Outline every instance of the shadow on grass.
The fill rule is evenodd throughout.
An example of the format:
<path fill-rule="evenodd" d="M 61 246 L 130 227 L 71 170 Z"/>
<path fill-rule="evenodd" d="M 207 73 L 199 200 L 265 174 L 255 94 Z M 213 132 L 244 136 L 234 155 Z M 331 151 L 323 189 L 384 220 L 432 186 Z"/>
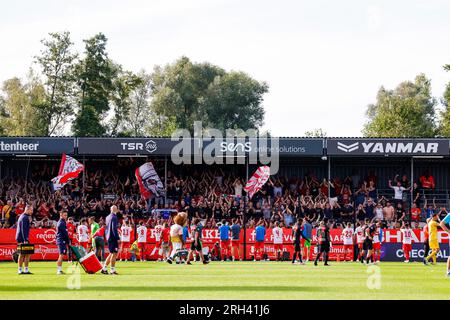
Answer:
<path fill-rule="evenodd" d="M 84 287 L 82 286 L 80 290 L 71 290 L 64 287 L 56 286 L 37 287 L 23 286 L 0 286 L 0 292 L 18 291 L 23 292 L 44 292 L 53 291 L 51 292 L 59 291 L 57 292 L 68 291 L 72 292 L 81 291 L 95 291 L 99 292 L 118 291 L 157 292 L 195 292 L 199 291 L 220 292 L 238 292 L 242 291 L 263 292 L 271 291 L 274 292 L 304 292 L 321 291 L 321 287 L 285 286 L 196 286 L 174 287 L 163 287 L 159 286 L 155 287 L 147 286 L 92 286 Z"/>

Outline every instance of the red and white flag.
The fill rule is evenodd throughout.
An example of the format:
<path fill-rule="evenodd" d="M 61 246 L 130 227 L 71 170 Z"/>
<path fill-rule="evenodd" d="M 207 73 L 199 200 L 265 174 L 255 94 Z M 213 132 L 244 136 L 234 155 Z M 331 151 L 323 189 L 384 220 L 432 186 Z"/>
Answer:
<path fill-rule="evenodd" d="M 75 159 L 63 153 L 58 176 L 52 179 L 53 187 L 55 191 L 61 189 L 66 183 L 75 178 L 77 178 L 80 173 L 84 170 L 84 166 L 79 162 Z"/>
<path fill-rule="evenodd" d="M 137 179 L 141 194 L 146 200 L 153 196 L 158 197 L 163 196 L 165 192 L 163 183 L 156 172 L 152 163 L 148 162 L 136 169 L 135 174 Z"/>
<path fill-rule="evenodd" d="M 255 193 L 259 191 L 267 181 L 269 179 L 270 175 L 270 168 L 267 166 L 263 166 L 259 167 L 248 181 L 244 189 L 247 193 L 250 200 L 251 199 Z"/>

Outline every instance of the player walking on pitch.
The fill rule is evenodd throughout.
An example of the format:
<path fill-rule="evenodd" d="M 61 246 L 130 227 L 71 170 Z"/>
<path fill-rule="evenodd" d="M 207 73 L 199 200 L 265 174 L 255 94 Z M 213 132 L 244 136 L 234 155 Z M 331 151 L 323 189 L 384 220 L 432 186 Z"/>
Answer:
<path fill-rule="evenodd" d="M 303 222 L 301 218 L 299 218 L 293 229 L 293 233 L 294 243 L 293 241 L 294 247 L 294 251 L 292 260 L 292 264 L 295 264 L 297 255 L 298 255 L 299 261 L 300 264 L 304 264 L 303 260 L 302 259 L 302 250 L 301 246 L 302 232 L 302 224 Z"/>
<path fill-rule="evenodd" d="M 194 251 L 198 253 L 203 264 L 207 264 L 210 262 L 206 261 L 205 261 L 202 250 L 203 249 L 202 244 L 201 237 L 202 239 L 202 227 L 198 218 L 195 218 L 193 222 L 194 227 L 192 233 L 192 240 L 190 249 L 188 253 L 187 264 L 191 266 L 191 255 Z"/>
<path fill-rule="evenodd" d="M 115 266 L 118 250 L 119 245 L 118 243 L 120 239 L 118 229 L 118 223 L 117 212 L 119 211 L 117 206 L 113 205 L 110 210 L 112 211 L 106 218 L 106 223 L 105 236 L 108 243 L 108 246 L 110 253 L 107 258 L 103 265 L 102 274 L 108 274 L 107 270 L 107 266 L 110 265 L 110 274 L 115 275 L 119 274 L 116 271 Z"/>
<path fill-rule="evenodd" d="M 56 231 L 56 241 L 58 248 L 59 254 L 57 262 L 57 274 L 60 275 L 65 273 L 62 270 L 62 265 L 64 257 L 67 253 L 68 245 L 70 245 L 70 241 L 69 234 L 67 228 L 66 222 L 68 214 L 66 210 L 62 210 L 60 213 L 60 218 L 57 224 Z"/>
<path fill-rule="evenodd" d="M 431 218 L 428 223 L 429 237 L 429 244 L 431 251 L 431 253 L 425 258 L 424 263 L 426 266 L 431 258 L 433 260 L 433 264 L 436 264 L 437 256 L 438 251 L 439 253 L 439 244 L 437 234 L 437 229 L 440 224 L 439 223 L 439 213 L 435 212 L 434 211 Z"/>

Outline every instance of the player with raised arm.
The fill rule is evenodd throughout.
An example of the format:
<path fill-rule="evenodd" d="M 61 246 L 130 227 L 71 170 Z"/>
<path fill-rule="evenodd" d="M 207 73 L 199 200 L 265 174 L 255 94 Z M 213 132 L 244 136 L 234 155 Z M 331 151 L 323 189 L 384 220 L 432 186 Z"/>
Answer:
<path fill-rule="evenodd" d="M 273 239 L 274 247 L 276 254 L 276 261 L 281 261 L 283 249 L 283 230 L 280 226 L 280 225 L 279 221 L 275 222 L 275 225 L 272 230 Z"/>
<path fill-rule="evenodd" d="M 408 222 L 404 222 L 402 228 L 400 229 L 402 237 L 402 248 L 404 255 L 405 259 L 404 262 L 409 264 L 410 260 L 410 254 L 412 250 L 412 231 Z"/>
<path fill-rule="evenodd" d="M 350 222 L 348 222 L 346 226 L 347 227 L 342 230 L 342 235 L 344 247 L 344 259 L 343 257 L 344 262 L 347 262 L 347 253 L 351 262 L 353 260 L 351 254 L 353 249 L 354 231 Z"/>
<path fill-rule="evenodd" d="M 362 263 L 364 251 L 363 250 L 363 245 L 365 237 L 364 236 L 364 222 L 362 226 L 360 222 L 357 222 L 356 224 L 356 228 L 354 232 L 356 236 L 356 242 L 358 250 L 357 261 L 361 261 Z"/>

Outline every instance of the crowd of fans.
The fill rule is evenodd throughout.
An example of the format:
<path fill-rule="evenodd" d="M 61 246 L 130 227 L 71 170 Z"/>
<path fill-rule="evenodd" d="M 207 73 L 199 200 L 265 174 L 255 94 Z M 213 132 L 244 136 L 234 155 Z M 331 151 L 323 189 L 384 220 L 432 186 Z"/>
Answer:
<path fill-rule="evenodd" d="M 268 227 L 279 221 L 284 227 L 291 227 L 298 217 L 306 217 L 314 226 L 326 218 L 335 227 L 341 227 L 347 222 L 355 222 L 366 218 L 379 220 L 388 228 L 400 228 L 402 221 L 411 222 L 413 227 L 420 228 L 421 223 L 436 210 L 444 217 L 447 213 L 445 206 L 438 207 L 433 197 L 435 185 L 433 176 L 426 172 L 419 179 L 411 184 L 407 175 L 396 175 L 388 184 L 392 190 L 390 195 L 380 194 L 377 188 L 377 177 L 372 171 L 362 178 L 358 173 L 351 176 L 335 178 L 329 181 L 325 177 L 321 180 L 312 173 L 306 174 L 303 178 L 272 176 L 262 189 L 249 200 L 245 198 L 244 179 L 232 172 L 226 172 L 221 168 L 210 168 L 198 170 L 193 167 L 178 173 L 169 170 L 166 177 L 160 176 L 165 181 L 166 196 L 146 201 L 140 195 L 138 186 L 133 174 L 134 160 L 123 160 L 111 168 L 97 169 L 93 166 L 88 166 L 84 174 L 57 192 L 53 192 L 50 180 L 56 175 L 57 167 L 46 164 L 34 168 L 30 178 L 6 177 L 0 181 L 0 209 L 1 215 L 0 228 L 14 228 L 18 216 L 23 213 L 26 203 L 34 204 L 33 226 L 37 228 L 53 228 L 58 218 L 60 210 L 66 209 L 70 217 L 77 221 L 92 216 L 101 221 L 108 213 L 113 204 L 118 206 L 123 217 L 135 221 L 145 221 L 149 228 L 162 220 L 171 220 L 170 211 L 187 211 L 189 216 L 200 218 L 206 228 L 214 228 L 219 221 L 237 218 L 244 222 L 244 212 L 246 225 L 252 228 L 263 219 Z"/>

